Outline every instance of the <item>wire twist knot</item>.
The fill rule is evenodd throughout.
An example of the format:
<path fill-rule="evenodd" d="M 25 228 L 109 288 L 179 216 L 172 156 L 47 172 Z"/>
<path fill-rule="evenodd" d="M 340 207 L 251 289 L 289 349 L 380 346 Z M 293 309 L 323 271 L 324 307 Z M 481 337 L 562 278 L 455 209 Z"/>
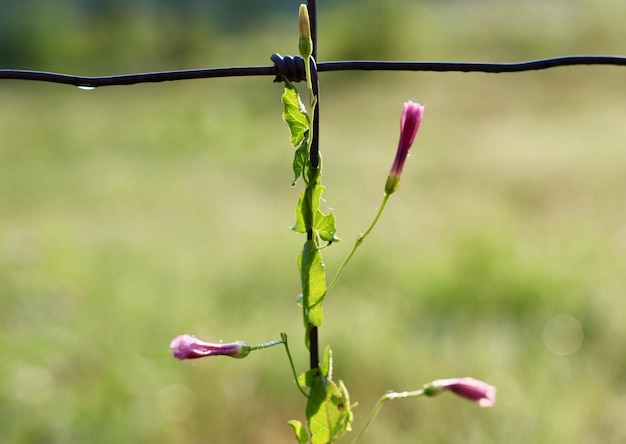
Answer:
<path fill-rule="evenodd" d="M 298 82 L 306 80 L 305 62 L 303 58 L 299 56 L 292 57 L 290 56 L 284 56 L 284 57 L 277 53 L 270 56 L 276 70 L 276 76 L 273 82 L 281 82 L 285 79 L 291 82 Z"/>

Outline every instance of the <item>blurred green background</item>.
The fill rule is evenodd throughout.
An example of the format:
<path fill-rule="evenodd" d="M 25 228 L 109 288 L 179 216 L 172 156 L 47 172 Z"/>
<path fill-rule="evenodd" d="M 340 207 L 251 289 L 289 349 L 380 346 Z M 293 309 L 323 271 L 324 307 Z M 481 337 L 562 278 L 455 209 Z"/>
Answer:
<path fill-rule="evenodd" d="M 335 378 L 344 380 L 356 403 L 354 428 L 359 431 L 376 400 L 386 390 L 409 390 L 440 377 L 474 376 L 498 386 L 496 407 L 486 410 L 452 396 L 394 402 L 385 406 L 363 443 L 621 443 L 626 441 L 626 145 L 626 71 L 616 67 L 572 67 L 516 74 L 408 73 L 322 73 L 321 78 L 321 137 L 327 205 L 334 209 L 342 242 L 324 251 L 330 277 L 374 214 L 395 151 L 402 103 L 410 99 L 426 105 L 426 115 L 399 188 L 378 225 L 327 300 L 320 340 L 334 348 Z M 225 358 L 180 362 L 170 357 L 170 339 L 185 332 L 213 342 L 239 339 L 258 344 L 288 332 L 299 371 L 309 362 L 302 341 L 295 257 L 304 239 L 288 230 L 300 189 L 290 189 L 292 151 L 281 113 L 281 88 L 269 77 L 216 79 L 104 88 L 89 92 L 66 86 L 4 80 L 0 88 L 0 443 L 293 443 L 286 420 L 303 419 L 304 400 L 294 386 L 284 351 L 276 347 L 237 361 Z M 297 1 L 49 2 L 32 0 L 4 5 L 0 21 L 0 66 L 92 75 L 268 63 L 271 53 L 297 53 Z M 360 59 L 478 61 L 512 61 L 572 54 L 626 54 L 626 3 L 619 1 L 319 1 L 319 60 Z"/>

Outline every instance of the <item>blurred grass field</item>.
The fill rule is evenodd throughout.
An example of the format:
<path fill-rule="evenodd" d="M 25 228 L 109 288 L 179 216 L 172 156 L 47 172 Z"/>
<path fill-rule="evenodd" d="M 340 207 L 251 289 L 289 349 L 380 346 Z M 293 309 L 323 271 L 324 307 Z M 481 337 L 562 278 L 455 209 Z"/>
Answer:
<path fill-rule="evenodd" d="M 575 67 L 517 74 L 321 73 L 321 135 L 327 203 L 335 212 L 342 242 L 324 250 L 329 278 L 373 216 L 396 148 L 402 103 L 410 99 L 426 105 L 425 119 L 406 167 L 401 188 L 327 300 L 320 340 L 334 348 L 336 379 L 343 379 L 357 405 L 354 428 L 359 431 L 376 399 L 386 390 L 409 390 L 440 377 L 474 376 L 498 386 L 497 405 L 487 410 L 450 396 L 386 404 L 363 443 L 620 443 L 626 441 L 626 143 L 625 69 L 616 67 Z M 173 360 L 167 347 L 172 338 L 185 332 L 210 341 L 266 342 L 287 331 L 299 371 L 308 365 L 296 296 L 299 291 L 295 257 L 304 239 L 288 230 L 300 189 L 290 189 L 292 153 L 280 103 L 282 88 L 269 78 L 218 79 L 86 90 L 66 86 L 14 81 L 0 81 L 0 400 L 0 443 L 293 443 L 287 419 L 304 419 L 304 400 L 294 386 L 284 351 L 278 347 L 255 353 L 241 361 L 218 358 L 187 363 Z M 578 53 L 626 53 L 622 2 L 484 2 L 380 2 L 342 3 L 329 11 L 320 3 L 320 60 L 367 58 L 418 60 L 512 61 Z M 269 54 L 297 52 L 296 4 L 293 22 L 274 22 L 250 35 L 230 35 L 211 42 L 217 53 L 194 53 L 203 67 L 269 63 Z"/>

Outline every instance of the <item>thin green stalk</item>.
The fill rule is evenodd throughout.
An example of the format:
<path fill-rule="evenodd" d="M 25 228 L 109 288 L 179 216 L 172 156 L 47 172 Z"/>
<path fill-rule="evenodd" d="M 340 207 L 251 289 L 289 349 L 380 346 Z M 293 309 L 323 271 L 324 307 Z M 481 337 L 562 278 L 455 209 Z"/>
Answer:
<path fill-rule="evenodd" d="M 384 402 L 388 400 L 387 396 L 382 396 L 378 401 L 371 413 L 362 429 L 352 442 L 352 444 L 357 443 L 367 430 L 377 415 L 382 406 Z"/>
<path fill-rule="evenodd" d="M 313 165 L 310 163 L 311 157 L 311 150 L 313 142 L 314 137 L 318 136 L 314 132 L 314 128 L 315 114 L 317 102 L 317 98 L 314 92 L 313 85 L 311 70 L 311 56 L 307 56 L 305 60 L 305 74 L 307 83 L 307 87 L 309 95 L 309 123 L 310 121 L 309 135 L 307 143 L 307 152 L 309 155 L 309 164 L 312 169 Z M 316 175 L 319 174 L 320 169 L 318 164 Z M 315 179 L 311 181 L 315 184 Z M 305 180 L 307 179 L 305 175 Z"/>
<path fill-rule="evenodd" d="M 352 249 L 340 266 L 335 276 L 331 282 L 327 287 L 326 294 L 333 288 L 338 279 L 341 275 L 343 273 L 344 269 L 366 237 L 369 235 L 376 225 L 382 214 L 389 199 L 390 194 L 385 193 L 383 200 L 375 217 L 370 225 L 366 231 L 358 236 Z"/>
<path fill-rule="evenodd" d="M 382 407 L 383 403 L 390 400 L 401 399 L 412 397 L 416 397 L 420 396 L 424 394 L 424 389 L 414 391 L 396 392 L 391 392 L 387 393 L 380 398 L 377 403 L 374 407 L 363 428 L 355 438 L 352 442 L 352 444 L 357 443 L 367 430 L 375 418 Z"/>
<path fill-rule="evenodd" d="M 281 333 L 281 341 L 285 346 L 285 347 L 290 364 L 293 375 L 295 379 L 296 384 L 300 392 L 307 398 L 309 398 L 309 396 L 302 388 L 298 382 L 298 377 L 292 357 L 289 348 L 288 344 L 287 335 L 286 333 Z"/>
<path fill-rule="evenodd" d="M 305 60 L 305 69 L 307 84 L 309 95 L 311 109 L 313 107 L 314 103 L 313 104 L 315 95 L 314 96 L 313 87 L 311 73 L 310 65 L 311 63 L 311 56 L 307 56 Z M 311 123 L 313 120 L 313 118 L 311 118 Z"/>
<path fill-rule="evenodd" d="M 276 340 L 260 344 L 250 346 L 250 351 L 252 351 L 271 347 L 285 342 L 285 340 L 281 338 L 281 339 Z"/>

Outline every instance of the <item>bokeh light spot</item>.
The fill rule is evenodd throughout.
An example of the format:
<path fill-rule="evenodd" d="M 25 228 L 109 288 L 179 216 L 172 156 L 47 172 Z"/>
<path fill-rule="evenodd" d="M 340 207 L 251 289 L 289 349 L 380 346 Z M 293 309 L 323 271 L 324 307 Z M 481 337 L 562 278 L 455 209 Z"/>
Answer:
<path fill-rule="evenodd" d="M 581 324 L 575 317 L 565 314 L 560 314 L 550 319 L 545 325 L 543 333 L 543 340 L 549 350 L 555 354 L 563 356 L 570 355 L 576 352 L 582 344 L 584 337 L 583 329 Z"/>

